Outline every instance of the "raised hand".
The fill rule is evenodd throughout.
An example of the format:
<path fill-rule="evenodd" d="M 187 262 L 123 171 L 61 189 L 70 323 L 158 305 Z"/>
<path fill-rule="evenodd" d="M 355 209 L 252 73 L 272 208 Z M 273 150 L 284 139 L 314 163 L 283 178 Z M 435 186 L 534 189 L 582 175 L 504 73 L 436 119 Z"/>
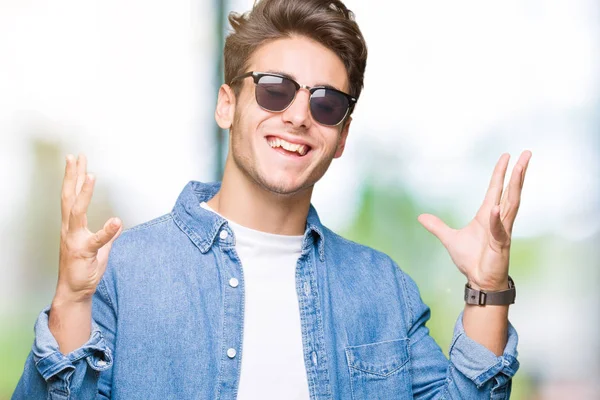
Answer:
<path fill-rule="evenodd" d="M 119 235 L 122 230 L 121 221 L 117 218 L 109 219 L 100 230 L 94 233 L 89 230 L 87 224 L 87 210 L 93 194 L 95 179 L 92 175 L 87 174 L 87 159 L 82 153 L 76 162 L 72 155 L 67 156 L 64 181 L 63 182 L 61 203 L 62 223 L 60 239 L 59 272 L 57 294 L 72 301 L 79 301 L 91 298 L 106 268 L 109 253 L 113 242 Z"/>
<path fill-rule="evenodd" d="M 457 230 L 449 227 L 439 218 L 430 214 L 423 214 L 418 217 L 419 222 L 430 232 L 438 238 L 448 251 L 453 261 L 475 289 L 479 288 L 491 291 L 504 290 L 508 288 L 509 257 L 513 225 L 519 208 L 524 180 L 526 172 L 532 153 L 524 150 L 514 168 L 507 189 L 503 190 L 505 177 L 510 157 L 510 154 L 503 154 L 496 165 L 483 203 L 474 218 L 466 227 Z"/>
<path fill-rule="evenodd" d="M 87 158 L 82 154 L 75 160 L 74 156 L 68 155 L 66 161 L 65 175 L 62 188 L 61 205 L 62 220 L 60 240 L 59 268 L 57 288 L 50 311 L 49 328 L 56 340 L 62 353 L 67 354 L 84 344 L 90 336 L 92 313 L 92 297 L 101 278 L 105 271 L 111 246 L 122 230 L 121 221 L 117 218 L 109 219 L 100 230 L 94 233 L 89 230 L 87 224 L 87 212 L 93 193 L 95 178 L 87 173 Z"/>

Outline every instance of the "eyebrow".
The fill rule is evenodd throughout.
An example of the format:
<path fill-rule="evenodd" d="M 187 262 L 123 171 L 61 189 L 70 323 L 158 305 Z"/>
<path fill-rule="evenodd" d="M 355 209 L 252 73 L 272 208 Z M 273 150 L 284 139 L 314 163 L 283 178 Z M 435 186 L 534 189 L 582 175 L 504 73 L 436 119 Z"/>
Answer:
<path fill-rule="evenodd" d="M 269 73 L 281 75 L 287 78 L 295 81 L 297 80 L 295 76 L 291 74 L 282 71 L 276 70 L 270 70 L 272 69 L 265 71 L 265 73 Z M 332 89 L 343 92 L 343 90 L 334 86 L 330 84 L 324 83 L 317 83 L 316 85 L 310 86 L 312 87 L 316 87 L 318 86 L 327 88 Z"/>

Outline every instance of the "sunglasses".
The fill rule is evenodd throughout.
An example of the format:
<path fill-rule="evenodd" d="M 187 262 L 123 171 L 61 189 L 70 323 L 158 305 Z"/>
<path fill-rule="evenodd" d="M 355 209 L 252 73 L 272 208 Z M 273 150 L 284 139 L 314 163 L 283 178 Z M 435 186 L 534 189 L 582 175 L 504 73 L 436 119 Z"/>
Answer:
<path fill-rule="evenodd" d="M 328 126 L 335 126 L 341 123 L 348 114 L 352 111 L 357 99 L 339 90 L 326 86 L 318 86 L 312 87 L 301 85 L 292 79 L 279 74 L 257 72 L 251 71 L 233 78 L 230 85 L 237 81 L 251 76 L 256 86 L 255 95 L 257 104 L 264 110 L 272 112 L 281 112 L 286 110 L 293 102 L 298 91 L 302 88 L 306 89 L 310 92 L 309 108 L 313 119 L 320 124 Z"/>

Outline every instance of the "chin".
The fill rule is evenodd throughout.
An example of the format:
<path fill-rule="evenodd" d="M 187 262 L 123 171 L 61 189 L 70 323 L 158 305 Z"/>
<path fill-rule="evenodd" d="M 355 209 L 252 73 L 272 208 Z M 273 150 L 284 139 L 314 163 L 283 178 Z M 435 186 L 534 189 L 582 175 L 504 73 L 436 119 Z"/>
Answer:
<path fill-rule="evenodd" d="M 258 179 L 258 183 L 265 189 L 273 193 L 284 196 L 294 195 L 307 189 L 314 185 L 310 183 L 305 181 L 295 181 L 291 179 L 287 178 L 282 178 L 278 179 L 273 177 L 262 177 L 262 179 Z"/>

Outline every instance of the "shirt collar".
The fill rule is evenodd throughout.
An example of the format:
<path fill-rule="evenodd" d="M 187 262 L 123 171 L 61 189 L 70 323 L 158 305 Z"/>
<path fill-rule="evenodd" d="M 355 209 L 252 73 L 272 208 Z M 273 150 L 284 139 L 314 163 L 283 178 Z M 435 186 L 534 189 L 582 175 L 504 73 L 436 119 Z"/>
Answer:
<path fill-rule="evenodd" d="M 191 180 L 184 188 L 180 194 L 171 213 L 174 221 L 185 234 L 192 240 L 202 253 L 206 253 L 210 249 L 222 227 L 228 222 L 217 214 L 205 209 L 200 206 L 201 202 L 210 200 L 217 193 L 221 186 L 221 182 L 205 183 Z M 314 207 L 310 205 L 302 247 L 302 254 L 307 253 L 316 242 L 320 260 L 324 262 L 324 228 Z"/>

